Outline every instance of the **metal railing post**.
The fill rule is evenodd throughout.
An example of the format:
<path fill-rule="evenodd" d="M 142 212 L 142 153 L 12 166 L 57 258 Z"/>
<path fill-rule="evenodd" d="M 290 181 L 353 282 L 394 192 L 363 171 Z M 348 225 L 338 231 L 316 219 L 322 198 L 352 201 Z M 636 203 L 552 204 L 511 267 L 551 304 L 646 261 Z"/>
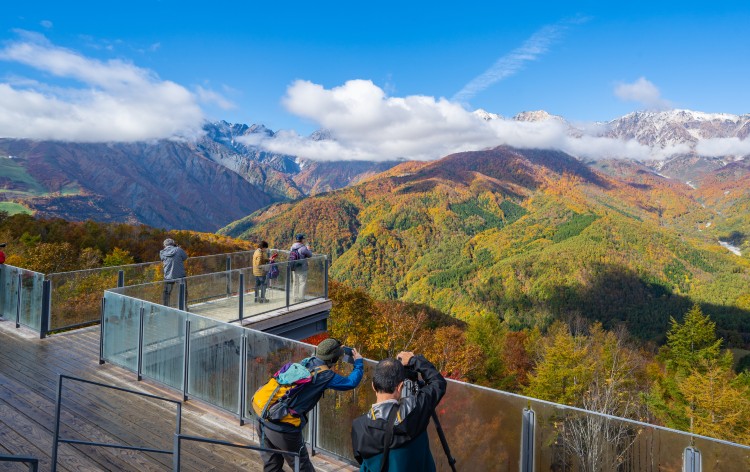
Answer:
<path fill-rule="evenodd" d="M 143 360 L 143 349 L 144 327 L 145 309 L 142 305 L 139 311 L 139 327 L 138 350 L 137 377 L 138 382 L 142 380 Z"/>
<path fill-rule="evenodd" d="M 291 280 L 292 273 L 291 266 L 288 262 L 286 265 L 286 278 L 285 282 L 286 302 L 286 308 L 288 309 L 290 305 L 290 294 L 292 285 Z"/>
<path fill-rule="evenodd" d="M 243 319 L 244 313 L 244 303 L 245 283 L 244 274 L 240 272 L 239 275 L 239 285 L 238 300 L 239 304 L 238 308 L 238 312 L 240 323 Z"/>
<path fill-rule="evenodd" d="M 244 426 L 244 420 L 246 409 L 246 389 L 247 353 L 247 337 L 244 333 L 240 339 L 240 362 L 239 385 L 239 399 L 240 421 L 240 426 Z"/>
<path fill-rule="evenodd" d="M 683 472 L 702 472 L 702 456 L 699 450 L 692 446 L 688 446 L 684 451 L 683 456 Z"/>
<path fill-rule="evenodd" d="M 231 260 L 230 256 L 226 256 L 226 268 L 227 276 L 226 285 L 227 283 L 226 290 L 227 296 L 230 296 L 232 292 L 231 289 L 231 273 L 232 267 Z"/>
<path fill-rule="evenodd" d="M 17 277 L 17 298 L 16 321 L 16 328 L 20 328 L 20 316 L 22 301 L 22 276 L 20 272 Z"/>
<path fill-rule="evenodd" d="M 329 293 L 329 289 L 328 285 L 329 281 L 329 271 L 330 263 L 329 259 L 327 255 L 325 255 L 324 258 L 324 298 L 328 299 Z"/>
<path fill-rule="evenodd" d="M 102 297 L 101 302 L 100 332 L 99 360 L 99 365 L 105 364 L 104 355 L 105 317 L 106 302 L 106 298 Z"/>
<path fill-rule="evenodd" d="M 534 447 L 535 425 L 535 412 L 529 408 L 524 408 L 522 415 L 521 461 L 520 468 L 520 472 L 534 472 Z"/>
<path fill-rule="evenodd" d="M 40 339 L 44 339 L 46 336 L 49 330 L 51 311 L 51 280 L 44 280 L 42 286 L 42 304 L 40 326 Z"/>
<path fill-rule="evenodd" d="M 178 309 L 183 311 L 187 311 L 185 310 L 186 304 L 186 289 L 184 279 L 181 279 L 179 285 L 179 294 Z"/>
<path fill-rule="evenodd" d="M 317 441 L 318 431 L 318 420 L 320 407 L 317 403 L 311 412 L 312 427 L 310 428 L 311 432 L 311 438 L 310 442 L 311 448 L 311 456 L 315 456 L 316 454 Z"/>
<path fill-rule="evenodd" d="M 124 270 L 119 270 L 118 273 L 117 287 L 120 288 L 125 286 Z"/>
<path fill-rule="evenodd" d="M 58 444 L 60 425 L 61 404 L 62 384 L 63 377 L 59 375 L 58 382 L 57 397 L 55 415 L 55 422 L 52 452 L 51 461 L 51 472 L 56 472 L 57 468 Z"/>
<path fill-rule="evenodd" d="M 184 357 L 184 368 L 183 372 L 184 376 L 183 381 L 183 400 L 186 401 L 188 400 L 188 383 L 189 369 L 190 337 L 191 331 L 190 320 L 186 318 L 185 323 L 185 334 Z"/>
<path fill-rule="evenodd" d="M 181 444 L 180 440 L 179 433 L 174 435 L 173 450 L 173 472 L 180 472 L 180 455 L 181 451 L 180 448 Z"/>

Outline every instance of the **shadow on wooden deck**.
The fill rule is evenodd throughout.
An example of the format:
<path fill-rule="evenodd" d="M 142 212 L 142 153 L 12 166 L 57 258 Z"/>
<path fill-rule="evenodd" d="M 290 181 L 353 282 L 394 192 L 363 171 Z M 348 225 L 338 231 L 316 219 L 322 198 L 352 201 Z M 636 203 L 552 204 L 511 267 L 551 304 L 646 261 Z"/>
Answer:
<path fill-rule="evenodd" d="M 135 374 L 110 364 L 98 365 L 99 327 L 93 327 L 60 334 L 41 340 L 29 332 L 15 329 L 14 323 L 0 319 L 0 454 L 36 456 L 40 462 L 39 471 L 50 471 L 58 377 L 62 374 L 178 400 L 180 396 L 177 392 L 147 381 L 137 382 Z M 63 386 L 60 438 L 102 442 L 171 450 L 175 424 L 175 408 L 173 404 L 81 383 L 64 381 Z M 172 455 L 88 446 L 61 444 L 58 451 L 58 471 L 164 471 L 172 469 Z M 241 427 L 237 419 L 194 399 L 182 404 L 182 433 L 245 444 L 257 443 L 252 423 Z M 182 471 L 262 471 L 262 463 L 257 453 L 239 449 L 187 442 L 182 447 Z M 318 471 L 348 471 L 356 469 L 317 454 L 313 460 Z M 22 464 L 0 463 L 0 470 L 29 470 Z"/>

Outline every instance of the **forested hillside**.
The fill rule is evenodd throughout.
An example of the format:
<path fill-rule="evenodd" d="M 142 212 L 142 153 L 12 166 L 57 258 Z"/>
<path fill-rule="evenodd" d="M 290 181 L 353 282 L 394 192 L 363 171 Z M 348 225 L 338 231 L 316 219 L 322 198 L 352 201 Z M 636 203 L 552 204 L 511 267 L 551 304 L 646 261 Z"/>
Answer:
<path fill-rule="evenodd" d="M 113 223 L 83 222 L 70 222 L 60 219 L 38 219 L 25 214 L 10 215 L 0 211 L 0 242 L 6 243 L 7 264 L 44 273 L 51 273 L 153 261 L 159 260 L 159 252 L 162 248 L 164 239 L 168 237 L 175 239 L 179 245 L 185 249 L 189 256 L 197 256 L 247 250 L 251 245 L 247 242 L 213 234 L 188 231 L 169 231 L 146 226 Z"/>
<path fill-rule="evenodd" d="M 606 329 L 623 325 L 639 339 L 663 343 L 671 315 L 678 318 L 697 302 L 716 320 L 718 333 L 732 346 L 750 346 L 750 259 L 736 256 L 717 244 L 723 216 L 706 205 L 692 187 L 662 177 L 637 164 L 613 161 L 601 163 L 598 170 L 557 151 L 501 149 L 455 154 L 432 163 L 405 163 L 356 186 L 287 204 L 272 205 L 222 230 L 224 234 L 254 239 L 259 237 L 281 247 L 295 232 L 306 232 L 315 251 L 333 255 L 332 278 L 363 288 L 378 299 L 397 299 L 425 304 L 464 320 L 481 315 L 494 315 L 506 321 L 509 329 L 547 328 L 556 320 L 568 320 L 578 316 L 601 322 Z"/>

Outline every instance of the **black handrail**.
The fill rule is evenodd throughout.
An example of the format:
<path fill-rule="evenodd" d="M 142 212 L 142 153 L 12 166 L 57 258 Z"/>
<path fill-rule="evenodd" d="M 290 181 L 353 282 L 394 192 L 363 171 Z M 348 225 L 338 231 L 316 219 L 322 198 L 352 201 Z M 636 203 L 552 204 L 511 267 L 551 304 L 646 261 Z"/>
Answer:
<path fill-rule="evenodd" d="M 180 444 L 182 440 L 192 441 L 238 448 L 251 450 L 259 452 L 265 452 L 276 453 L 294 457 L 294 472 L 299 472 L 300 468 L 300 454 L 295 452 L 286 451 L 230 442 L 181 434 L 177 433 L 174 439 L 174 450 L 177 452 L 174 456 L 173 472 L 180 472 L 180 454 L 181 448 Z"/>
<path fill-rule="evenodd" d="M 60 420 L 63 380 L 66 379 L 76 382 L 85 383 L 100 387 L 136 395 L 147 398 L 164 401 L 172 403 L 176 406 L 176 429 L 175 434 L 179 435 L 181 431 L 181 417 L 182 403 L 179 401 L 133 390 L 101 383 L 71 376 L 60 374 L 59 376 L 56 406 L 54 435 L 53 442 L 51 471 L 56 472 L 57 466 L 58 447 L 59 443 L 64 443 L 132 450 L 155 453 L 170 454 L 174 454 L 174 450 L 167 450 L 125 445 L 121 444 L 103 443 L 60 438 Z"/>
<path fill-rule="evenodd" d="M 30 472 L 38 472 L 38 464 L 39 460 L 37 458 L 29 456 L 5 455 L 0 454 L 0 462 L 15 462 L 28 463 L 29 469 Z"/>

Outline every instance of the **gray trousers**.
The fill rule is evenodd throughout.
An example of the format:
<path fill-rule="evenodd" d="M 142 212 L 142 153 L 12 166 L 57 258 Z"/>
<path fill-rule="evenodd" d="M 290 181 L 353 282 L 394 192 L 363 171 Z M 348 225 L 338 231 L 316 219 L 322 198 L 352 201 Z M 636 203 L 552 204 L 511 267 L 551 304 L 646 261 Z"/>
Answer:
<path fill-rule="evenodd" d="M 315 472 L 315 469 L 310 460 L 301 430 L 291 433 L 278 432 L 263 426 L 258 421 L 257 426 L 257 432 L 261 440 L 261 446 L 267 448 L 300 453 L 300 472 Z M 294 457 L 283 455 L 278 453 L 260 452 L 264 463 L 264 472 L 279 472 L 283 470 L 284 458 L 292 470 L 294 465 Z"/>

